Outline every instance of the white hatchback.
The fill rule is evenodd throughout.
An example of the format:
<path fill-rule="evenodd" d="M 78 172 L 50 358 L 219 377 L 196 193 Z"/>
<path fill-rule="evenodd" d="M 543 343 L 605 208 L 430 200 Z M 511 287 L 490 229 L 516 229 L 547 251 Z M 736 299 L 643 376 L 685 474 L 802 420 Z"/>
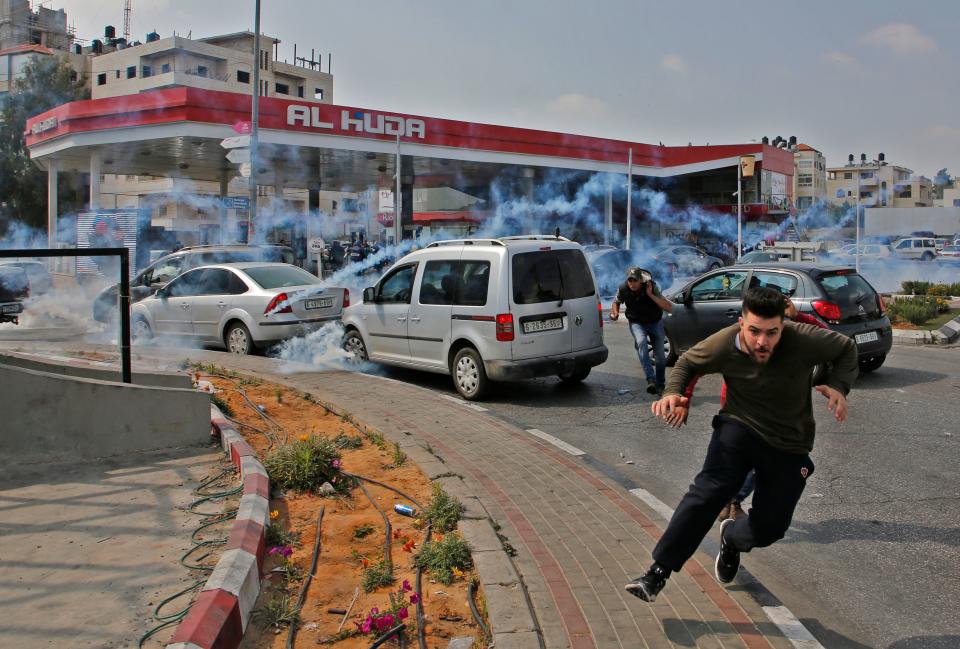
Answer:
<path fill-rule="evenodd" d="M 580 245 L 561 237 L 530 235 L 495 239 L 470 239 L 435 242 L 398 260 L 373 287 L 364 289 L 363 301 L 344 310 L 345 348 L 357 359 L 450 374 L 459 393 L 468 400 L 481 399 L 492 380 L 510 380 L 557 374 L 563 381 L 584 381 L 593 366 L 603 363 L 609 354 L 602 337 L 603 318 L 595 281 Z"/>

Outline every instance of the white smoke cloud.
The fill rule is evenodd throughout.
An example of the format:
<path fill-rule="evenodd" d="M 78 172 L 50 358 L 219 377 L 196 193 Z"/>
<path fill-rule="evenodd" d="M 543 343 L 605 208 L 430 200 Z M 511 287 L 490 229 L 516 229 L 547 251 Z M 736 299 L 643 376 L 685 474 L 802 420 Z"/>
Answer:
<path fill-rule="evenodd" d="M 676 74 L 683 75 L 687 74 L 687 66 L 685 60 L 680 55 L 674 54 L 668 54 L 661 59 L 659 66 L 662 70 Z"/>
<path fill-rule="evenodd" d="M 860 42 L 866 44 L 888 49 L 898 56 L 911 56 L 931 52 L 937 50 L 937 45 L 935 41 L 921 32 L 916 26 L 908 23 L 890 23 L 865 34 L 860 38 Z"/>

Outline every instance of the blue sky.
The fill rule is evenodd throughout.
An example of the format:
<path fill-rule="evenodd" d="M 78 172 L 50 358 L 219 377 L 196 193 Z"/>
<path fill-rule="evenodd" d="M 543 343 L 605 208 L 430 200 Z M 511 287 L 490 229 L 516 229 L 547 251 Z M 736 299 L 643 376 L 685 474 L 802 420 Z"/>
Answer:
<path fill-rule="evenodd" d="M 353 2 L 262 0 L 262 31 L 281 39 L 280 58 L 292 60 L 294 42 L 300 54 L 313 48 L 332 55 L 335 103 L 471 121 L 527 127 L 674 145 L 744 142 L 764 136 L 795 136 L 825 153 L 829 165 L 843 165 L 848 154 L 886 152 L 887 160 L 931 177 L 942 166 L 960 175 L 960 84 L 954 79 L 960 62 L 960 1 L 789 2 L 780 0 L 656 1 L 489 0 L 471 3 L 443 0 L 372 0 Z M 227 3 L 204 0 L 133 0 L 132 31 L 136 39 L 155 29 L 163 36 L 192 33 L 196 37 L 252 29 L 254 1 L 228 3 L 235 10 L 223 12 Z M 54 0 L 49 6 L 64 8 L 79 37 L 99 38 L 105 24 L 123 27 L 123 0 Z"/>

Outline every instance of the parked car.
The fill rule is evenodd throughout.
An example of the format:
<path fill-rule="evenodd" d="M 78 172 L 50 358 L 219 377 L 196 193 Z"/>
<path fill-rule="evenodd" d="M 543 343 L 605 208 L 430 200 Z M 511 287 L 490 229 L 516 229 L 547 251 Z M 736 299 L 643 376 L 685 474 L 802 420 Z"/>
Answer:
<path fill-rule="evenodd" d="M 739 265 L 767 262 L 790 261 L 792 254 L 786 251 L 778 251 L 773 248 L 763 250 L 753 251 L 742 256 L 740 260 L 735 264 Z"/>
<path fill-rule="evenodd" d="M 697 278 L 669 298 L 677 305 L 665 319 L 665 330 L 670 343 L 670 361 L 703 339 L 726 326 L 736 323 L 741 313 L 742 293 L 746 287 L 764 286 L 776 288 L 792 299 L 798 310 L 820 319 L 831 329 L 852 337 L 857 345 L 861 372 L 877 370 L 883 363 L 892 345 L 892 329 L 881 297 L 868 282 L 851 267 L 795 262 L 740 265 L 711 272 Z M 824 368 L 818 368 L 814 376 L 818 380 L 823 376 Z"/>
<path fill-rule="evenodd" d="M 187 271 L 132 307 L 132 333 L 135 340 L 148 340 L 155 336 L 174 336 L 188 339 L 198 344 L 224 347 L 232 353 L 248 354 L 286 339 L 305 334 L 326 322 L 340 318 L 343 308 L 349 305 L 349 290 L 329 286 L 312 274 L 291 264 L 252 262 L 201 266 Z"/>
<path fill-rule="evenodd" d="M 894 255 L 889 246 L 878 244 L 860 244 L 860 256 L 861 262 L 877 262 L 887 260 Z M 845 246 L 831 255 L 831 263 L 846 264 L 855 263 L 857 245 Z"/>
<path fill-rule="evenodd" d="M 665 245 L 650 250 L 650 256 L 654 265 L 659 264 L 672 265 L 676 270 L 676 274 L 686 276 L 694 276 L 710 270 L 718 269 L 724 266 L 723 260 L 717 257 L 709 255 L 698 247 L 686 245 Z"/>
<path fill-rule="evenodd" d="M 944 247 L 952 244 L 952 239 L 945 237 L 937 237 L 934 239 L 936 248 L 938 253 L 943 250 Z"/>
<path fill-rule="evenodd" d="M 532 235 L 489 239 L 469 239 L 435 242 L 398 260 L 375 285 L 363 290 L 363 301 L 344 310 L 344 347 L 358 361 L 367 360 L 451 375 L 457 391 L 468 401 L 482 398 L 492 381 L 503 381 L 557 374 L 565 383 L 585 380 L 592 367 L 605 362 L 608 352 L 602 337 L 603 316 L 593 276 L 580 245 L 561 237 Z"/>
<path fill-rule="evenodd" d="M 45 262 L 29 260 L 24 261 L 20 260 L 5 260 L 0 262 L 0 266 L 10 266 L 20 268 L 24 270 L 28 278 L 30 295 L 34 297 L 45 293 L 51 290 L 53 285 L 52 278 Z"/>
<path fill-rule="evenodd" d="M 19 318 L 23 311 L 23 301 L 30 295 L 28 275 L 24 269 L 13 265 L 0 265 L 0 323 L 9 322 L 19 325 Z"/>
<path fill-rule="evenodd" d="M 610 297 L 615 295 L 619 286 L 625 281 L 627 269 L 636 266 L 648 270 L 662 291 L 668 288 L 674 283 L 674 273 L 676 269 L 673 264 L 658 263 L 647 254 L 642 251 L 619 249 L 612 246 L 584 248 L 584 253 L 596 280 L 599 296 L 604 297 Z"/>
<path fill-rule="evenodd" d="M 160 258 L 138 274 L 131 282 L 131 305 L 150 295 L 180 274 L 192 268 L 204 265 L 238 262 L 280 262 L 290 264 L 294 263 L 294 253 L 288 246 L 252 244 L 250 245 L 211 245 L 184 247 Z M 93 309 L 93 316 L 96 321 L 106 323 L 115 322 L 119 286 L 115 284 L 103 289 L 94 300 Z"/>
<path fill-rule="evenodd" d="M 936 258 L 937 254 L 935 239 L 931 237 L 911 237 L 899 239 L 890 245 L 891 249 L 896 256 L 902 259 L 930 261 Z"/>

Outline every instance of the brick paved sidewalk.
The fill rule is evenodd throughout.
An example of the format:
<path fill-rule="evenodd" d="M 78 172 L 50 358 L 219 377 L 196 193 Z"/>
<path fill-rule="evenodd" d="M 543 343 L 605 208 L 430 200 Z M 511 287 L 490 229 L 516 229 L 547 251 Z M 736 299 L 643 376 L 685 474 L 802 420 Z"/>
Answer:
<path fill-rule="evenodd" d="M 536 614 L 533 629 L 524 610 L 499 610 L 495 618 L 509 622 L 496 629 L 498 648 L 539 646 L 535 628 L 540 628 L 544 645 L 550 649 L 703 647 L 712 648 L 787 649 L 793 647 L 741 585 L 723 589 L 713 577 L 713 556 L 700 551 L 667 585 L 655 604 L 646 604 L 622 590 L 625 583 L 648 567 L 651 552 L 666 522 L 658 513 L 588 464 L 495 417 L 416 386 L 364 374 L 338 371 L 282 374 L 276 361 L 260 358 L 240 358 L 205 352 L 190 352 L 191 359 L 214 362 L 298 388 L 353 414 L 358 421 L 382 432 L 390 440 L 397 441 L 431 478 L 441 479 L 446 489 L 467 502 L 470 518 L 490 518 L 516 552 L 513 563 L 523 581 L 520 585 L 511 571 L 496 575 L 485 574 L 483 554 L 501 549 L 498 538 L 481 544 L 478 562 L 492 618 L 499 602 L 514 608 L 527 596 Z"/>

